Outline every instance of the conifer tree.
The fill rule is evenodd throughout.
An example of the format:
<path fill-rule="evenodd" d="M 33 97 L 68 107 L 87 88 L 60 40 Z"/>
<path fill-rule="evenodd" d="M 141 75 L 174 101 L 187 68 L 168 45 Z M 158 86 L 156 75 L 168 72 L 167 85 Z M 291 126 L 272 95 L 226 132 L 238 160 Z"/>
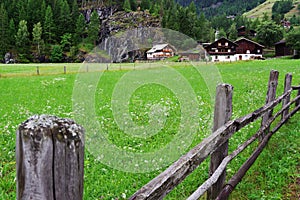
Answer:
<path fill-rule="evenodd" d="M 86 35 L 86 24 L 85 19 L 83 15 L 84 14 L 80 14 L 78 17 L 77 22 L 76 20 L 76 25 L 74 38 L 73 42 L 76 44 L 80 44 L 78 43 L 82 42 L 84 35 Z"/>
<path fill-rule="evenodd" d="M 3 3 L 0 6 L 0 48 L 0 59 L 2 59 L 2 58 L 8 49 L 8 47 L 7 43 L 9 35 L 8 30 L 9 26 L 8 21 L 8 15 Z"/>
<path fill-rule="evenodd" d="M 61 36 L 70 31 L 71 25 L 71 15 L 69 6 L 66 0 L 63 0 L 62 3 L 59 16 L 58 17 L 58 21 L 56 35 L 57 41 L 59 41 Z"/>
<path fill-rule="evenodd" d="M 77 27 L 73 25 L 75 25 L 80 14 L 78 7 L 77 0 L 74 0 L 72 4 L 71 15 L 71 26 L 69 32 L 71 33 L 75 33 L 75 29 Z"/>
<path fill-rule="evenodd" d="M 141 5 L 140 5 L 142 10 L 150 9 L 151 4 L 150 0 L 141 0 Z"/>
<path fill-rule="evenodd" d="M 9 48 L 13 48 L 15 43 L 15 37 L 14 37 L 16 33 L 16 29 L 15 24 L 13 19 L 10 19 L 8 33 L 8 42 Z"/>
<path fill-rule="evenodd" d="M 125 0 L 123 5 L 123 9 L 127 12 L 130 12 L 131 10 L 131 6 L 129 0 Z"/>
<path fill-rule="evenodd" d="M 136 11 L 137 9 L 137 4 L 136 0 L 129 0 L 130 4 L 130 7 L 132 11 Z"/>
<path fill-rule="evenodd" d="M 97 38 L 98 40 L 99 28 L 99 22 L 98 13 L 95 11 L 93 11 L 91 15 L 90 21 L 88 27 L 88 41 L 95 46 L 96 46 Z"/>
<path fill-rule="evenodd" d="M 54 39 L 54 29 L 55 31 L 53 16 L 52 10 L 50 5 L 48 5 L 47 9 L 46 9 L 44 25 L 44 39 L 46 43 L 52 44 Z"/>
<path fill-rule="evenodd" d="M 236 40 L 238 37 L 238 32 L 236 27 L 236 23 L 233 23 L 230 27 L 227 32 L 228 38 L 228 39 L 232 40 Z"/>

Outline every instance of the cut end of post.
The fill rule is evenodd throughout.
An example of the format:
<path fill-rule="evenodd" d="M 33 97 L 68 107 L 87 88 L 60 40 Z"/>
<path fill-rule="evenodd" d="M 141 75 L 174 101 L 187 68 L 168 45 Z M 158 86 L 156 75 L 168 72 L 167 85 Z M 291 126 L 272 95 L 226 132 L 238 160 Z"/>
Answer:
<path fill-rule="evenodd" d="M 29 136 L 29 135 L 34 137 L 38 133 L 46 129 L 50 130 L 54 129 L 57 131 L 51 131 L 47 133 L 49 134 L 57 134 L 54 136 L 56 136 L 58 140 L 67 139 L 79 140 L 83 141 L 83 134 L 84 130 L 82 126 L 79 125 L 74 121 L 70 119 L 64 118 L 59 118 L 55 116 L 45 115 L 35 115 L 33 116 L 32 116 L 24 122 L 19 126 L 19 130 L 23 130 L 22 131 L 23 134 Z"/>
<path fill-rule="evenodd" d="M 84 155 L 84 131 L 83 127 L 77 124 L 72 119 L 65 119 L 47 115 L 34 115 L 25 121 L 18 127 L 16 138 L 16 155 L 17 177 L 17 199 L 67 199 L 82 200 L 83 192 L 83 177 Z"/>

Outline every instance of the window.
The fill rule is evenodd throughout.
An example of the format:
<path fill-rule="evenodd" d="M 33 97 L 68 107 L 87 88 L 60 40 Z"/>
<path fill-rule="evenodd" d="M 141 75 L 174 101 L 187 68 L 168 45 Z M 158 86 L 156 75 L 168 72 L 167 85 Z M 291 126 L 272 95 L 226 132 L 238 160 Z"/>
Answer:
<path fill-rule="evenodd" d="M 218 52 L 218 49 L 216 49 L 215 52 Z"/>
<path fill-rule="evenodd" d="M 231 49 L 228 49 L 228 52 L 231 52 Z"/>
<path fill-rule="evenodd" d="M 218 43 L 218 46 L 221 46 L 221 43 Z"/>
<path fill-rule="evenodd" d="M 249 54 L 250 54 L 250 50 L 247 50 L 246 53 Z"/>
<path fill-rule="evenodd" d="M 228 46 L 228 42 L 227 43 L 226 41 L 225 46 Z"/>
<path fill-rule="evenodd" d="M 227 56 L 227 59 L 230 59 L 230 56 Z"/>
<path fill-rule="evenodd" d="M 259 48 L 257 51 L 257 53 L 260 53 L 261 52 Z"/>

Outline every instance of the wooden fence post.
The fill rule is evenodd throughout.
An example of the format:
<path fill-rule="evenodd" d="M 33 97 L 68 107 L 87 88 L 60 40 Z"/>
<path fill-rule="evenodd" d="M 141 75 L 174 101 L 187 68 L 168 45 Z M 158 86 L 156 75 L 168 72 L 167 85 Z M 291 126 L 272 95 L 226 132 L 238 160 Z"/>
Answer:
<path fill-rule="evenodd" d="M 37 66 L 37 75 L 40 75 L 39 66 Z"/>
<path fill-rule="evenodd" d="M 66 74 L 66 66 L 64 66 L 64 74 Z"/>
<path fill-rule="evenodd" d="M 16 140 L 17 189 L 17 200 L 25 200 L 29 199 L 36 200 L 65 200 L 67 199 L 82 200 L 83 196 L 83 174 L 84 152 L 84 129 L 73 121 L 69 119 L 62 119 L 54 116 L 40 115 L 42 116 L 35 115 L 24 122 L 20 125 L 17 131 Z"/>
<path fill-rule="evenodd" d="M 289 73 L 287 74 L 286 74 L 285 78 L 284 89 L 284 93 L 286 92 L 292 88 L 292 75 L 293 74 Z M 283 107 L 290 102 L 290 95 L 288 95 L 283 99 L 282 103 L 282 107 Z M 283 119 L 288 115 L 289 111 L 289 107 L 284 111 L 283 112 L 281 118 L 282 119 Z"/>
<path fill-rule="evenodd" d="M 296 108 L 299 104 L 300 106 L 300 100 L 297 100 L 295 103 Z M 300 89 L 298 89 L 297 96 L 300 96 Z"/>
<path fill-rule="evenodd" d="M 271 70 L 268 85 L 268 89 L 266 99 L 266 105 L 274 100 L 275 100 L 276 96 L 276 91 L 278 83 L 278 80 L 279 72 L 275 70 Z M 262 118 L 261 127 L 263 127 L 267 122 L 272 115 L 273 111 L 273 109 L 271 110 L 265 114 L 264 114 Z M 259 141 L 261 142 L 266 134 L 269 132 L 270 128 L 267 128 L 265 132 L 259 137 Z"/>
<path fill-rule="evenodd" d="M 215 131 L 222 126 L 227 122 L 230 120 L 232 113 L 232 100 L 233 88 L 231 85 L 225 84 L 221 84 L 217 86 L 215 105 L 214 116 L 214 121 L 213 132 Z M 213 174 L 218 167 L 222 161 L 228 154 L 228 141 L 227 141 L 214 152 L 212 153 L 211 157 L 209 173 L 210 177 Z M 224 170 L 224 171 L 218 180 L 208 191 L 207 199 L 209 200 L 214 199 L 217 197 L 222 188 L 225 183 L 226 177 L 226 170 Z"/>

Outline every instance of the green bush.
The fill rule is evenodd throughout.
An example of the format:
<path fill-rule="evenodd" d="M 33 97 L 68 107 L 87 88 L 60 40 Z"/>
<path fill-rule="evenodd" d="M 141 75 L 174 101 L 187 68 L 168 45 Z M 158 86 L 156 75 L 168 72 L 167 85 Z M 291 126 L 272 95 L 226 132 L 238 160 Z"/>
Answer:
<path fill-rule="evenodd" d="M 51 62 L 61 62 L 62 60 L 63 55 L 63 51 L 60 45 L 54 45 L 52 49 L 50 58 Z"/>

